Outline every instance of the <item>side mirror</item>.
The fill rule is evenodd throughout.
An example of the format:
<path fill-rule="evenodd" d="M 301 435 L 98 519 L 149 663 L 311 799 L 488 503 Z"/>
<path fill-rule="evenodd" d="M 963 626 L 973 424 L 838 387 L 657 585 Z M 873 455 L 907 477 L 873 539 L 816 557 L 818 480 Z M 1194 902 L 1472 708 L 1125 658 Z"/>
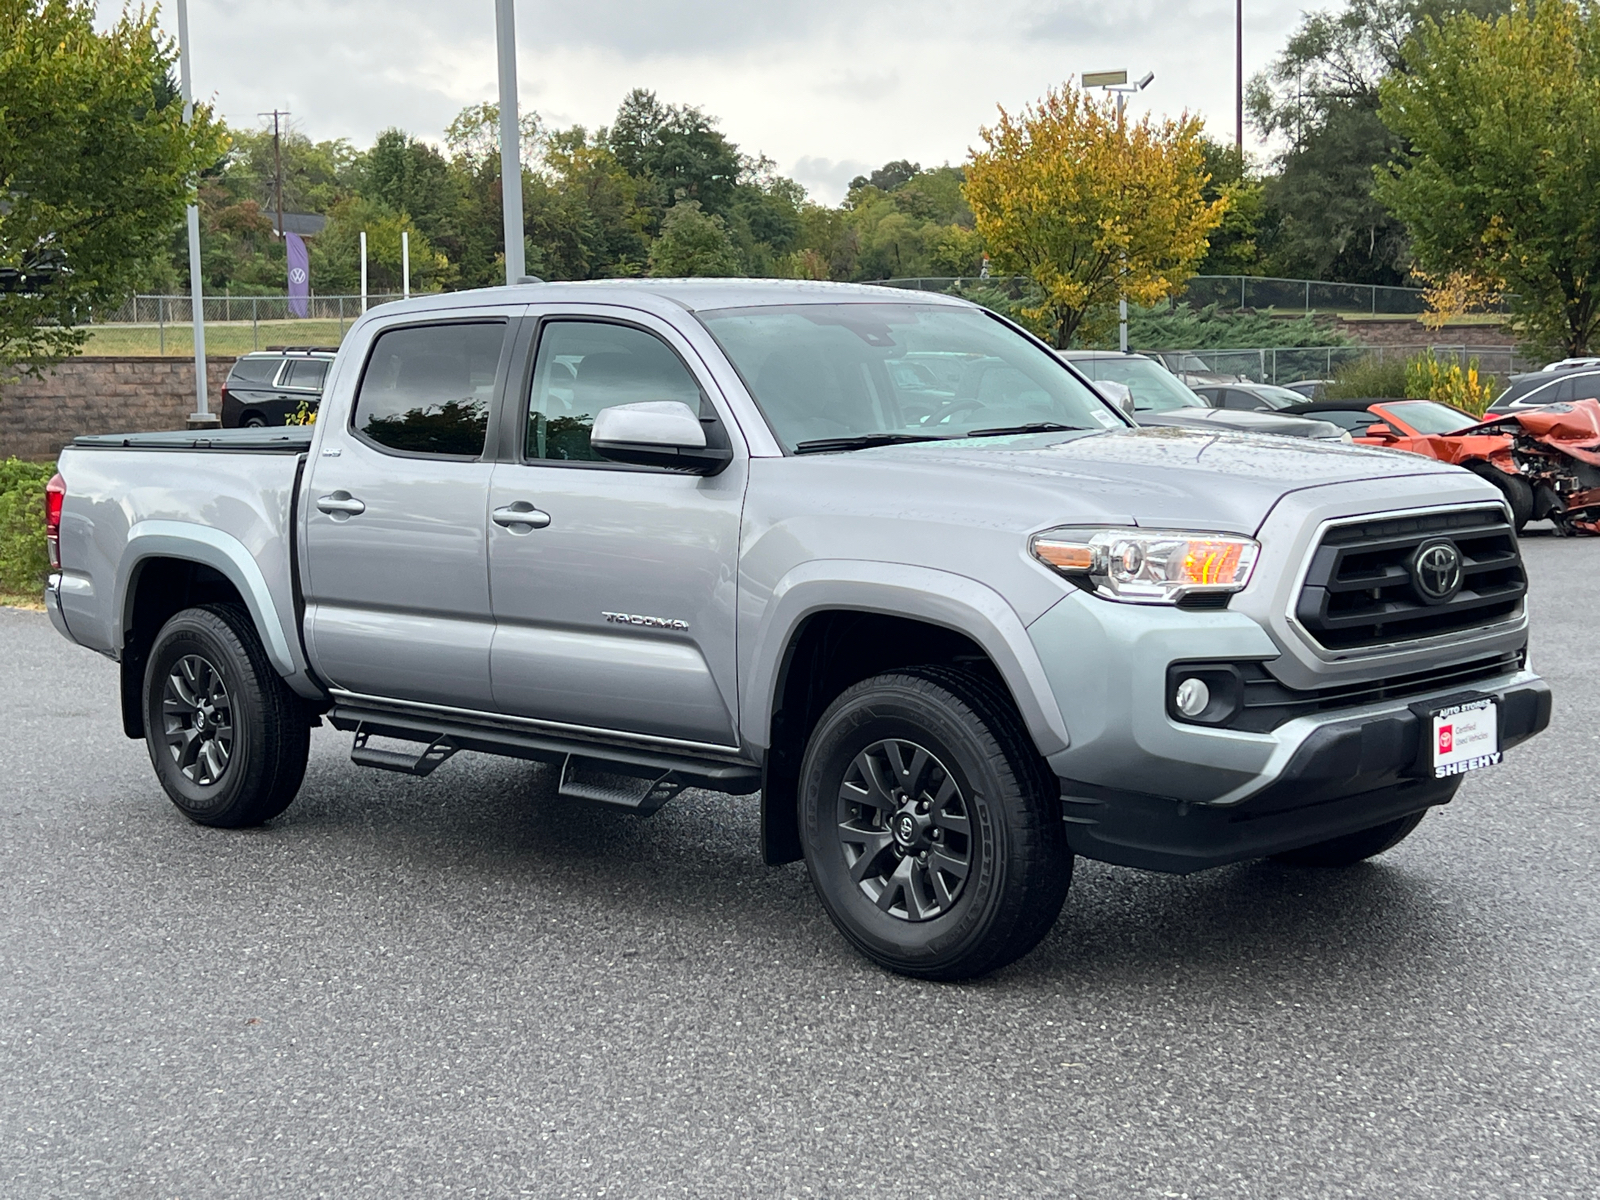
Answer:
<path fill-rule="evenodd" d="M 731 449 L 709 447 L 701 421 L 686 404 L 678 401 L 652 401 L 612 406 L 602 409 L 595 418 L 590 437 L 590 447 L 597 455 L 609 460 L 637 465 L 656 466 L 702 475 L 714 475 L 726 467 L 733 457 Z"/>
<path fill-rule="evenodd" d="M 1135 411 L 1135 405 L 1133 395 L 1130 388 L 1124 384 L 1112 381 L 1097 381 L 1095 385 L 1106 398 L 1112 402 L 1123 412 L 1131 416 Z"/>
<path fill-rule="evenodd" d="M 1387 440 L 1396 440 L 1397 436 L 1391 426 L 1383 422 L 1377 422 L 1366 428 L 1365 437 Z"/>

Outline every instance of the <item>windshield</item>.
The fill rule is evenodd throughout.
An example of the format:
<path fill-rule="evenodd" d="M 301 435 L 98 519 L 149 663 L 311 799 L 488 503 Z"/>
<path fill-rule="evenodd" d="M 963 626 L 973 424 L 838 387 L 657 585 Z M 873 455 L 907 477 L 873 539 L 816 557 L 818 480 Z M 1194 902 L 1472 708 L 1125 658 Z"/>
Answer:
<path fill-rule="evenodd" d="M 1478 419 L 1446 405 L 1429 401 L 1394 402 L 1383 407 L 1407 426 L 1424 435 L 1442 435 L 1455 433 L 1480 423 Z"/>
<path fill-rule="evenodd" d="M 1165 412 L 1187 407 L 1210 407 L 1206 402 L 1163 367 L 1150 359 L 1139 356 L 1130 356 L 1125 358 L 1097 357 L 1072 360 L 1072 364 L 1091 379 L 1111 381 L 1127 386 L 1132 394 L 1136 412 Z"/>
<path fill-rule="evenodd" d="M 1272 409 L 1282 409 L 1307 402 L 1305 395 L 1285 387 L 1263 384 L 1253 386 L 1252 393 L 1260 398 Z"/>
<path fill-rule="evenodd" d="M 904 439 L 958 437 L 979 431 L 1038 425 L 1076 429 L 1123 428 L 1123 420 L 1046 351 L 980 310 L 944 305 L 837 303 L 749 307 L 702 311 L 697 314 L 736 366 L 780 442 L 790 451 L 835 439 Z"/>

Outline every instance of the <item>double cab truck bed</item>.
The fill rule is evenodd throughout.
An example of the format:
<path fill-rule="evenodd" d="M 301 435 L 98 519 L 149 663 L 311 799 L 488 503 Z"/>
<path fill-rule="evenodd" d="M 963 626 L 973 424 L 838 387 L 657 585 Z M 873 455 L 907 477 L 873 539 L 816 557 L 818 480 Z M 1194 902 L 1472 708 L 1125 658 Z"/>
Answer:
<path fill-rule="evenodd" d="M 1393 846 L 1462 782 L 1549 723 L 1550 692 L 1527 666 L 1526 577 L 1504 499 L 1470 472 L 1396 452 L 1275 437 L 1134 426 L 1067 362 L 1002 318 L 951 298 L 864 287 L 776 281 L 690 280 L 527 285 L 388 303 L 359 320 L 331 365 L 314 426 L 80 438 L 64 452 L 50 494 L 48 613 L 62 635 L 120 662 L 123 719 L 177 807 L 198 823 L 229 828 L 270 821 L 295 799 L 316 722 L 352 733 L 355 763 L 421 776 L 465 749 L 548 762 L 562 794 L 650 813 L 689 785 L 758 797 L 768 862 L 805 860 L 822 904 L 850 942 L 890 969 L 931 978 L 970 978 L 1027 953 L 1057 917 L 1076 856 L 1177 873 L 1268 855 L 1307 865 L 1346 866 Z"/>

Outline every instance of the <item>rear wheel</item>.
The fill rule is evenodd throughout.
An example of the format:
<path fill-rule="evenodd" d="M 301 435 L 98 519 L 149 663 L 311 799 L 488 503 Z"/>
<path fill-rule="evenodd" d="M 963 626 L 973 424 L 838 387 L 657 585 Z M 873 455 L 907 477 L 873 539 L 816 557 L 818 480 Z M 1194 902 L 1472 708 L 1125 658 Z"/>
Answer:
<path fill-rule="evenodd" d="M 242 427 L 247 428 L 262 428 L 267 427 L 268 422 L 261 414 L 251 414 L 242 421 Z"/>
<path fill-rule="evenodd" d="M 1521 475 L 1511 474 L 1490 465 L 1483 464 L 1472 467 L 1474 472 L 1498 488 L 1502 493 L 1510 506 L 1515 530 L 1520 533 L 1532 517 L 1534 509 L 1534 493 L 1531 483 Z"/>
<path fill-rule="evenodd" d="M 247 612 L 237 604 L 212 604 L 180 611 L 160 630 L 147 662 L 144 683 L 146 741 L 152 763 L 168 797 L 186 816 L 200 824 L 230 828 L 257 825 L 282 813 L 295 798 L 307 765 L 310 726 L 303 705 L 269 664 Z"/>
<path fill-rule="evenodd" d="M 1347 867 L 1385 852 L 1401 842 L 1417 828 L 1425 814 L 1419 812 L 1414 814 L 1361 831 L 1272 856 L 1276 862 L 1296 866 L 1331 868 Z"/>
<path fill-rule="evenodd" d="M 839 930 L 864 954 L 891 970 L 923 978 L 953 980 L 979 976 L 1027 954 L 1054 924 L 1070 883 L 1072 856 L 1067 847 L 1055 780 L 1039 757 L 1008 697 L 984 680 L 944 668 L 917 668 L 871 678 L 847 690 L 828 707 L 811 736 L 801 769 L 800 798 L 804 852 L 815 890 Z"/>

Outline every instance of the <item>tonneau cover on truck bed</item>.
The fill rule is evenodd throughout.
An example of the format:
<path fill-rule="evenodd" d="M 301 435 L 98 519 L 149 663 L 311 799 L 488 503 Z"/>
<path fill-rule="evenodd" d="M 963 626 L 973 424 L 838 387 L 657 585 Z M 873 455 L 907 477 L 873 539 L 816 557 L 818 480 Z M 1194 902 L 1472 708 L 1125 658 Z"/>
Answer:
<path fill-rule="evenodd" d="M 118 434 L 87 435 L 75 437 L 71 445 L 78 448 L 101 449 L 208 450 L 239 452 L 297 454 L 309 451 L 313 430 L 310 425 L 274 428 L 247 428 L 209 431 L 164 431 Z"/>

